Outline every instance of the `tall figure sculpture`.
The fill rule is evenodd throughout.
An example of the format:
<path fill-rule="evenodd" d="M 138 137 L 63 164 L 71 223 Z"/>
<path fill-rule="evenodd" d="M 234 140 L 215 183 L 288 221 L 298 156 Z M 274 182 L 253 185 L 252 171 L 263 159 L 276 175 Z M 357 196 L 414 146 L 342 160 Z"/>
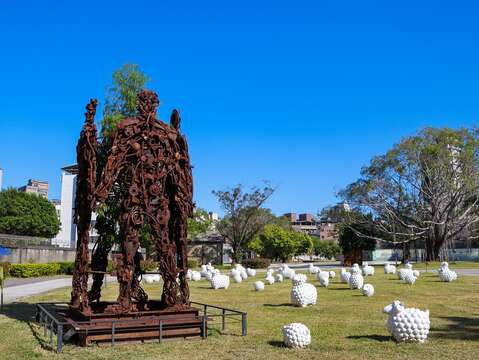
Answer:
<path fill-rule="evenodd" d="M 158 97 L 153 91 L 143 90 L 138 95 L 137 103 L 139 116 L 131 118 L 126 118 L 119 124 L 114 136 L 111 149 L 101 176 L 95 188 L 93 200 L 97 206 L 106 200 L 117 179 L 121 176 L 121 213 L 120 218 L 121 256 L 118 262 L 117 275 L 120 289 L 117 303 L 106 310 L 117 313 L 131 311 L 142 307 L 146 301 L 146 295 L 140 287 L 138 279 L 138 255 L 140 231 L 145 224 L 149 224 L 159 263 L 159 270 L 164 282 L 161 303 L 162 307 L 180 309 L 188 305 L 189 293 L 186 280 L 187 264 L 187 218 L 191 216 L 193 207 L 192 196 L 193 189 L 191 168 L 186 139 L 180 132 L 180 117 L 178 111 L 173 110 L 170 126 L 157 119 Z M 84 237 L 79 227 L 78 245 L 83 250 Z M 72 295 L 72 306 L 77 306 L 76 298 Z M 84 252 L 77 252 L 77 257 L 85 258 Z M 88 307 L 87 295 L 84 299 L 84 308 Z M 84 194 L 91 194 L 91 188 L 87 188 Z M 84 214 L 79 223 L 88 217 Z M 90 171 L 94 171 L 93 166 L 89 166 Z M 94 179 L 94 175 L 87 178 Z"/>
<path fill-rule="evenodd" d="M 85 121 L 77 146 L 77 158 L 78 170 L 75 203 L 75 222 L 77 226 L 77 234 L 78 236 L 74 272 L 72 282 L 71 304 L 75 308 L 88 313 L 90 310 L 87 293 L 88 279 L 89 271 L 88 273 L 89 251 L 88 247 L 91 218 L 91 214 L 95 204 L 96 160 L 97 145 L 96 132 L 96 127 L 94 123 L 94 118 L 96 111 L 97 101 L 92 99 L 86 106 Z"/>

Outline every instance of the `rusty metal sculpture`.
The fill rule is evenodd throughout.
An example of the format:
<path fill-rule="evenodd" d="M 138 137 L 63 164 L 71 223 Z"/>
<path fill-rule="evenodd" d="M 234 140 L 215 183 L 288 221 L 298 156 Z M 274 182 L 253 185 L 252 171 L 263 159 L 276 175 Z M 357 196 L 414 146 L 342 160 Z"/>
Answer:
<path fill-rule="evenodd" d="M 157 95 L 152 91 L 144 90 L 138 94 L 138 116 L 124 119 L 119 125 L 114 135 L 111 149 L 100 177 L 96 179 L 96 153 L 97 149 L 96 130 L 93 120 L 96 107 L 96 100 L 91 100 L 87 107 L 86 119 L 77 148 L 77 156 L 79 171 L 77 179 L 76 214 L 78 237 L 71 306 L 85 314 L 91 312 L 90 301 L 99 300 L 102 276 L 97 277 L 89 295 L 87 291 L 89 253 L 88 248 L 91 214 L 101 204 L 105 202 L 117 180 L 121 177 L 121 213 L 120 218 L 121 254 L 117 262 L 117 276 L 120 288 L 117 303 L 104 310 L 111 313 L 123 313 L 145 308 L 147 297 L 139 283 L 139 232 L 145 224 L 149 224 L 159 263 L 159 270 L 164 282 L 161 303 L 162 308 L 179 309 L 189 306 L 189 291 L 186 278 L 187 268 L 187 219 L 192 213 L 192 174 L 186 139 L 180 131 L 180 116 L 178 111 L 174 110 L 168 125 L 158 120 L 156 114 L 159 103 Z M 105 269 L 109 247 L 99 248 L 92 270 Z"/>

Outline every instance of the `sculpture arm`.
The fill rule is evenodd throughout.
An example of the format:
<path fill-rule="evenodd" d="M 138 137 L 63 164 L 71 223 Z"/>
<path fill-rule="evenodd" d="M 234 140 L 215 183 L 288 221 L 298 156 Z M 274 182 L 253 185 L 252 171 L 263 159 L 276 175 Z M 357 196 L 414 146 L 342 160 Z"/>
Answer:
<path fill-rule="evenodd" d="M 97 206 L 105 201 L 117 179 L 119 174 L 122 170 L 128 149 L 127 143 L 122 131 L 117 130 L 115 134 L 111 150 L 107 158 L 106 163 L 101 175 L 100 182 L 96 188 L 95 197 L 96 206 Z"/>

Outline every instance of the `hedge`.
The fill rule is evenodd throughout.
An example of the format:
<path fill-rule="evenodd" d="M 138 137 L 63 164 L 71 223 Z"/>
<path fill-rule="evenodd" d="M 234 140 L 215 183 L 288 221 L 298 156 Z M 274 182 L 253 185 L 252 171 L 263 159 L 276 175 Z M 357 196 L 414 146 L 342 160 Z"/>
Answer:
<path fill-rule="evenodd" d="M 246 259 L 242 261 L 242 265 L 247 268 L 260 269 L 268 268 L 271 264 L 271 260 L 267 258 L 254 258 L 250 259 Z"/>
<path fill-rule="evenodd" d="M 15 277 L 19 277 L 23 278 L 32 277 L 46 276 L 55 275 L 59 274 L 61 267 L 59 263 L 49 263 L 47 264 L 12 264 L 9 272 L 10 276 Z"/>

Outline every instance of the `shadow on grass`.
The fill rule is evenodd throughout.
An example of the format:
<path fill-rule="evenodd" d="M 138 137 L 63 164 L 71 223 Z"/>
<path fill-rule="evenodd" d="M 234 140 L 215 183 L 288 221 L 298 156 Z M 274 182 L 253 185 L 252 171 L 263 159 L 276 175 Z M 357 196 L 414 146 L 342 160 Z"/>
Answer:
<path fill-rule="evenodd" d="M 374 335 L 365 335 L 349 336 L 346 338 L 350 339 L 354 339 L 359 340 L 364 339 L 373 340 L 379 342 L 387 342 L 391 341 L 391 336 L 389 336 L 373 334 Z"/>
<path fill-rule="evenodd" d="M 5 304 L 0 314 L 10 318 L 14 320 L 26 323 L 35 339 L 36 339 L 39 345 L 45 350 L 50 350 L 54 349 L 54 345 L 50 345 L 50 343 L 40 336 L 40 327 L 36 326 L 36 321 L 35 317 L 36 313 L 36 308 L 35 304 L 20 302 L 15 302 L 13 303 Z"/>
<path fill-rule="evenodd" d="M 293 305 L 289 303 L 284 303 L 282 304 L 265 304 L 262 306 L 267 307 L 293 307 Z"/>
<path fill-rule="evenodd" d="M 272 340 L 267 343 L 271 346 L 279 348 L 284 348 L 286 347 L 282 341 Z"/>
<path fill-rule="evenodd" d="M 443 326 L 436 328 L 431 328 L 431 336 L 439 338 L 454 339 L 479 341 L 479 317 L 471 318 L 473 317 L 456 317 L 452 316 L 450 317 L 439 317 L 442 319 L 449 321 L 449 323 Z"/>
<path fill-rule="evenodd" d="M 330 288 L 330 290 L 352 290 L 348 287 L 346 288 Z"/>

